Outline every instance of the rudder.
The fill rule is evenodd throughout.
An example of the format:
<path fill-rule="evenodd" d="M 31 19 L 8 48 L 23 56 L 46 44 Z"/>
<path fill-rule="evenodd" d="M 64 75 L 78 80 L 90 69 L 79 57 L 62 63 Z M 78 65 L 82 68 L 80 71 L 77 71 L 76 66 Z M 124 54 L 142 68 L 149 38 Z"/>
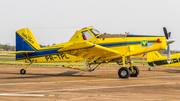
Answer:
<path fill-rule="evenodd" d="M 40 47 L 37 41 L 30 30 L 31 29 L 25 28 L 21 29 L 17 31 L 16 32 L 16 51 L 38 51 L 36 50 L 40 49 Z"/>

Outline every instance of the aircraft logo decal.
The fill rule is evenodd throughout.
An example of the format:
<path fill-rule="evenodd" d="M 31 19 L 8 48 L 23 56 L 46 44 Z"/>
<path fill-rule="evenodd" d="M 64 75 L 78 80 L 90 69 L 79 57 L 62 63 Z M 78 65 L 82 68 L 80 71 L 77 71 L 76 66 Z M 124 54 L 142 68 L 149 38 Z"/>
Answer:
<path fill-rule="evenodd" d="M 141 46 L 144 47 L 148 47 L 148 41 L 146 40 L 142 40 L 141 42 Z"/>
<path fill-rule="evenodd" d="M 28 35 L 24 35 L 26 34 L 22 33 L 22 36 L 26 38 L 24 39 L 26 39 L 32 43 L 33 45 L 34 43 L 34 42 L 30 36 Z"/>

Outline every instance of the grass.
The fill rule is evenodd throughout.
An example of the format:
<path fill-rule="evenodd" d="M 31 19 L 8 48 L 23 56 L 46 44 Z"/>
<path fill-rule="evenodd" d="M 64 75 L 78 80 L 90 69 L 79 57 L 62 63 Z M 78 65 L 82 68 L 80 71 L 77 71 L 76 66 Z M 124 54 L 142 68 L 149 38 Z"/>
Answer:
<path fill-rule="evenodd" d="M 69 63 L 67 62 L 58 62 L 54 63 L 36 63 L 30 64 L 33 66 L 59 66 L 66 65 Z M 28 63 L 21 62 L 17 61 L 0 61 L 0 65 L 27 65 Z M 7 54 L 11 52 L 9 52 L 1 51 L 0 54 L 0 58 L 15 58 L 15 55 L 13 54 Z M 141 60 L 133 60 L 132 58 L 133 64 L 134 65 L 142 65 L 143 63 L 143 61 Z M 113 62 L 115 63 L 109 63 L 105 65 L 113 66 L 117 66 L 117 63 Z M 148 65 L 147 61 L 145 59 L 144 64 L 144 65 Z M 80 65 L 77 66 L 82 66 L 85 64 L 83 63 L 80 64 Z M 72 65 L 69 66 L 73 66 L 77 63 L 73 63 Z"/>
<path fill-rule="evenodd" d="M 30 65 L 32 66 L 60 66 L 68 64 L 69 63 L 64 62 L 62 63 L 34 63 Z M 0 65 L 28 65 L 28 63 L 21 62 L 17 61 L 0 61 Z"/>
<path fill-rule="evenodd" d="M 0 51 L 0 58 L 15 58 L 15 54 L 7 54 L 12 52 L 5 51 Z"/>
<path fill-rule="evenodd" d="M 15 56 L 10 56 L 4 55 L 0 55 L 0 58 L 15 58 Z"/>
<path fill-rule="evenodd" d="M 66 65 L 69 63 L 67 62 L 57 62 L 53 63 L 34 63 L 30 65 L 32 66 L 59 66 Z M 0 65 L 28 65 L 28 63 L 21 62 L 17 61 L 0 61 Z M 142 60 L 134 60 L 133 63 L 133 65 L 142 65 L 142 63 L 143 65 Z M 117 63 L 113 62 L 115 63 L 109 63 L 105 65 L 112 66 L 118 66 Z M 145 60 L 144 65 L 148 65 L 146 61 Z M 77 66 L 82 66 L 85 64 L 83 63 L 79 65 Z M 77 63 L 74 63 L 69 66 L 73 66 Z"/>

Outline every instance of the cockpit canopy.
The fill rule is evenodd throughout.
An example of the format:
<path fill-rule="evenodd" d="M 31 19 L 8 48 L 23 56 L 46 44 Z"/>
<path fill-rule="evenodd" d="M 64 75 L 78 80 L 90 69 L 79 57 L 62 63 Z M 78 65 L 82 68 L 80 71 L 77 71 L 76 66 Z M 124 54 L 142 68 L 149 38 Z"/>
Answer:
<path fill-rule="evenodd" d="M 73 35 L 69 41 L 81 41 L 86 40 L 100 38 L 98 37 L 102 34 L 100 32 L 92 27 L 87 27 L 80 30 L 77 30 L 75 34 Z"/>
<path fill-rule="evenodd" d="M 86 30 L 81 32 L 82 34 L 83 39 L 86 40 L 95 38 L 99 38 L 98 37 L 100 34 L 100 32 L 93 28 L 92 29 Z"/>

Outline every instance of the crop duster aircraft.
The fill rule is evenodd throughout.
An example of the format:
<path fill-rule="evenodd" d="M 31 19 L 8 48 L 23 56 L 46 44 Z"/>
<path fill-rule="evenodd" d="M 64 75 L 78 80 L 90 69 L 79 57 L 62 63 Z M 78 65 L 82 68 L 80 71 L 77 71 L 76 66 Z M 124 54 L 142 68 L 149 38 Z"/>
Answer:
<path fill-rule="evenodd" d="M 16 60 L 25 62 L 29 62 L 29 65 L 25 66 L 24 69 L 19 70 L 21 74 L 25 74 L 28 66 L 33 63 L 48 62 L 71 62 L 67 65 L 63 67 L 68 67 L 74 69 L 90 71 L 93 71 L 103 65 L 109 62 L 117 62 L 118 64 L 122 64 L 122 68 L 119 69 L 118 74 L 120 78 L 137 77 L 139 73 L 139 69 L 135 66 L 134 67 L 131 61 L 131 56 L 135 56 L 142 55 L 148 52 L 164 49 L 166 48 L 166 37 L 162 36 L 142 35 L 119 34 L 102 34 L 97 30 L 92 27 L 87 27 L 76 31 L 75 33 L 68 42 L 55 45 L 42 48 L 41 48 L 31 32 L 30 29 L 26 28 L 16 31 L 16 52 L 11 53 L 16 55 Z M 74 68 L 79 64 L 84 62 L 85 60 L 85 65 L 81 68 Z M 130 67 L 129 68 L 125 67 L 126 63 L 130 63 Z M 78 63 L 74 66 L 70 67 L 70 65 L 75 62 Z M 92 64 L 97 64 L 93 68 L 89 66 Z"/>
<path fill-rule="evenodd" d="M 161 55 L 158 51 L 148 52 L 147 55 L 147 61 L 150 66 L 154 67 L 155 65 L 158 66 L 180 66 L 180 53 L 175 54 L 171 55 L 170 52 L 170 48 L 169 44 L 173 43 L 175 40 L 175 39 L 170 38 L 171 34 L 171 32 L 167 33 L 167 30 L 164 26 L 163 30 L 164 30 L 165 37 L 166 35 L 167 43 L 167 56 L 161 56 Z M 149 70 L 152 70 L 152 68 L 149 68 Z"/>

